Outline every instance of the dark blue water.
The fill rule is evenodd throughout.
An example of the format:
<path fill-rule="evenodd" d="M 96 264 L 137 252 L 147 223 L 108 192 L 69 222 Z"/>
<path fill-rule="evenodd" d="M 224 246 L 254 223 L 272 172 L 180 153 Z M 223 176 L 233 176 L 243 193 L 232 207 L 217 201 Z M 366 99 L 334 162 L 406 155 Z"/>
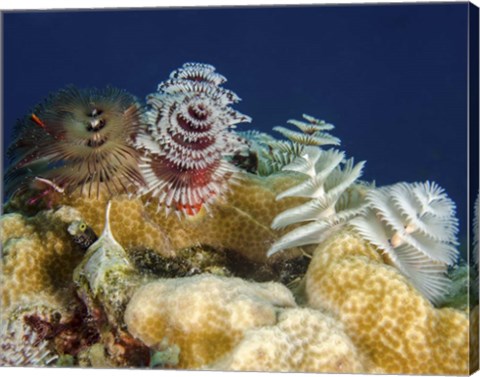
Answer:
<path fill-rule="evenodd" d="M 466 234 L 467 174 L 467 3 L 451 4 L 376 6 L 321 6 L 309 7 L 118 11 L 94 12 L 7 13 L 4 17 L 4 147 L 9 144 L 14 122 L 50 92 L 71 84 L 83 87 L 102 87 L 108 84 L 125 89 L 142 98 L 156 89 L 158 82 L 167 78 L 171 71 L 188 61 L 211 63 L 229 80 L 225 86 L 237 93 L 243 100 L 236 108 L 253 118 L 253 123 L 239 129 L 253 128 L 267 131 L 291 118 L 300 118 L 302 113 L 314 115 L 337 125 L 332 134 L 342 139 L 342 149 L 357 160 L 367 160 L 364 178 L 381 185 L 404 181 L 434 180 L 445 189 L 457 204 L 462 234 Z"/>

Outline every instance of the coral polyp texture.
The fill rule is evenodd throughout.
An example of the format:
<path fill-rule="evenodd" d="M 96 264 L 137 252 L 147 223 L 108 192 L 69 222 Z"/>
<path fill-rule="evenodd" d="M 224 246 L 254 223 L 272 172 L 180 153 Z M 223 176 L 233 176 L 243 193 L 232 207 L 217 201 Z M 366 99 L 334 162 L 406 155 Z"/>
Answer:
<path fill-rule="evenodd" d="M 168 212 L 172 210 L 191 215 L 198 213 L 202 207 L 207 205 L 225 192 L 236 171 L 235 167 L 226 161 L 225 157 L 230 156 L 243 147 L 241 138 L 230 130 L 237 124 L 243 122 L 249 122 L 251 119 L 228 106 L 240 100 L 233 92 L 220 87 L 226 80 L 223 76 L 215 72 L 215 68 L 211 65 L 195 63 L 187 63 L 171 74 L 170 79 L 161 83 L 157 92 L 147 96 L 147 103 L 151 106 L 147 113 L 148 121 L 147 132 L 137 138 L 137 147 L 146 149 L 146 155 L 142 161 L 141 168 L 147 183 L 144 193 L 148 193 Z"/>
<path fill-rule="evenodd" d="M 251 283 L 238 278 L 227 278 L 208 274 L 185 278 L 160 280 L 143 286 L 134 295 L 125 312 L 125 322 L 130 333 L 152 348 L 178 345 L 180 352 L 178 367 L 194 369 L 205 368 L 211 363 L 226 355 L 243 336 L 247 330 L 276 323 L 277 308 L 295 306 L 294 297 L 286 287 L 277 283 Z"/>
<path fill-rule="evenodd" d="M 163 257 L 175 257 L 182 250 L 200 245 L 207 245 L 227 252 L 231 255 L 238 255 L 249 261 L 263 264 L 267 261 L 266 250 L 283 233 L 270 228 L 270 223 L 279 212 L 300 202 L 295 198 L 290 198 L 280 203 L 275 202 L 276 195 L 294 182 L 298 182 L 303 177 L 293 177 L 282 175 L 274 175 L 261 179 L 252 175 L 242 174 L 242 185 L 233 185 L 225 195 L 225 200 L 212 203 L 209 214 L 204 211 L 195 216 L 180 218 L 174 215 L 167 216 L 162 212 L 158 212 L 156 207 L 148 204 L 148 197 L 129 198 L 126 194 L 112 198 L 111 219 L 112 235 L 127 251 L 137 249 L 150 250 Z M 90 225 L 98 236 L 103 230 L 106 205 L 110 197 L 106 191 L 102 191 L 98 197 L 89 198 L 79 195 L 61 197 L 58 202 L 62 205 L 72 207 L 79 211 L 86 224 Z M 293 248 L 279 257 L 289 259 L 303 253 L 297 248 Z M 276 258 L 268 258 L 269 261 Z"/>
<path fill-rule="evenodd" d="M 245 371 L 265 371 L 288 372 L 293 370 L 299 372 L 362 373 L 373 371 L 369 363 L 356 347 L 345 333 L 341 324 L 332 317 L 321 312 L 307 308 L 292 308 L 279 311 L 277 321 L 274 325 L 248 330 L 240 343 L 225 357 L 211 367 L 211 369 Z"/>
<path fill-rule="evenodd" d="M 315 251 L 306 275 L 306 291 L 307 302 L 310 307 L 331 312 L 345 326 L 345 330 L 355 344 L 364 352 L 369 355 L 376 366 L 384 373 L 399 374 L 403 373 L 418 374 L 468 374 L 469 334 L 468 313 L 450 308 L 436 309 L 412 284 L 399 270 L 384 263 L 380 255 L 373 246 L 352 230 L 344 229 L 324 241 Z"/>
<path fill-rule="evenodd" d="M 251 119 L 232 108 L 240 99 L 223 85 L 226 79 L 209 64 L 187 63 L 170 74 L 142 104 L 121 89 L 81 90 L 70 87 L 52 95 L 18 123 L 14 140 L 8 151 L 12 162 L 6 174 L 8 200 L 0 221 L 2 248 L 0 270 L 0 365 L 24 366 L 138 367 L 142 368 L 341 373 L 467 374 L 478 362 L 478 301 L 468 289 L 468 281 L 479 281 L 460 257 L 457 239 L 459 223 L 455 215 L 455 204 L 438 184 L 431 181 L 410 184 L 403 182 L 383 187 L 360 180 L 366 162 L 356 162 L 339 148 L 340 140 L 331 134 L 334 125 L 304 113 L 302 120 L 288 120 L 295 129 L 274 126 L 280 138 L 255 130 L 237 132 L 234 127 Z M 473 256 L 474 272 L 478 274 L 478 257 Z M 478 232 L 472 247 L 478 253 Z M 478 231 L 478 201 L 475 216 Z"/>
<path fill-rule="evenodd" d="M 70 222 L 81 219 L 80 213 L 70 207 L 62 207 L 57 210 L 41 211 L 33 217 L 28 217 L 15 213 L 3 215 L 0 224 L 0 231 L 2 243 L 1 278 L 1 312 L 3 316 L 16 308 L 34 305 L 47 306 L 62 312 L 68 312 L 67 308 L 75 301 L 74 289 L 72 279 L 73 270 L 82 258 L 82 252 L 72 241 L 67 231 L 67 227 Z"/>
<path fill-rule="evenodd" d="M 126 191 L 128 186 L 133 183 L 141 184 L 143 180 L 138 167 L 140 153 L 131 146 L 141 123 L 140 105 L 133 96 L 124 91 L 110 87 L 102 90 L 96 89 L 78 89 L 74 87 L 68 87 L 53 94 L 42 103 L 36 106 L 30 114 L 19 121 L 16 127 L 15 139 L 9 148 L 8 153 L 11 159 L 11 166 L 6 174 L 6 193 L 11 194 L 27 186 L 44 185 L 53 190 L 71 192 L 79 188 L 86 195 L 97 194 L 103 185 L 109 191 L 116 194 Z"/>

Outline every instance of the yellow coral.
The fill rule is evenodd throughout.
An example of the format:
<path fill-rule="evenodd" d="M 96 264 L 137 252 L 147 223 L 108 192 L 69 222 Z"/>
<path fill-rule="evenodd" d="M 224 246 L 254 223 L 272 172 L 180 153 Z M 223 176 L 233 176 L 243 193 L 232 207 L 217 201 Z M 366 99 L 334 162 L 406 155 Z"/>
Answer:
<path fill-rule="evenodd" d="M 82 258 L 82 252 L 73 243 L 70 236 L 67 232 L 67 226 L 71 221 L 80 219 L 79 213 L 71 208 L 63 207 L 57 211 L 43 211 L 32 217 L 25 217 L 19 214 L 10 214 L 2 216 L 0 224 L 0 231 L 2 243 L 1 278 L 1 296 L 2 316 L 20 307 L 37 306 L 45 306 L 60 312 L 66 311 L 74 299 L 74 289 L 72 281 L 73 270 Z"/>
<path fill-rule="evenodd" d="M 463 312 L 449 308 L 436 309 L 413 287 L 409 281 L 394 268 L 383 263 L 379 254 L 359 236 L 351 231 L 345 230 L 334 235 L 317 247 L 306 275 L 306 293 L 309 306 L 329 310 L 344 324 L 346 332 L 361 351 L 365 352 L 384 373 L 401 374 L 405 373 L 422 374 L 467 374 L 469 349 L 468 338 L 468 316 Z"/>
<path fill-rule="evenodd" d="M 318 311 L 306 308 L 284 309 L 278 317 L 278 323 L 274 326 L 267 326 L 257 329 L 249 330 L 244 338 L 225 359 L 211 366 L 210 369 L 221 370 L 300 372 L 358 373 L 366 372 L 366 362 L 343 330 L 341 325 L 332 318 Z"/>
<path fill-rule="evenodd" d="M 179 218 L 173 213 L 168 216 L 163 212 L 157 212 L 157 204 L 146 205 L 148 198 L 144 197 L 129 200 L 128 195 L 117 196 L 112 199 L 111 224 L 113 235 L 125 249 L 138 249 L 145 248 L 153 250 L 166 257 L 174 256 L 176 251 L 201 244 L 224 250 L 231 250 L 237 252 L 253 262 L 263 263 L 267 261 L 266 250 L 282 232 L 271 230 L 270 225 L 274 217 L 280 212 L 305 200 L 293 198 L 279 202 L 275 200 L 276 194 L 304 178 L 293 174 L 280 173 L 263 179 L 246 174 L 242 177 L 240 184 L 232 185 L 225 198 L 220 198 L 212 205 L 209 214 L 204 211 L 193 217 Z M 76 208 L 82 215 L 87 223 L 91 225 L 98 235 L 103 228 L 103 221 L 108 194 L 103 192 L 96 198 L 87 198 L 77 195 L 62 198 L 60 203 Z M 292 249 L 280 257 L 285 258 L 301 255 L 300 249 Z"/>
<path fill-rule="evenodd" d="M 228 278 L 205 274 L 186 278 L 162 279 L 144 286 L 135 293 L 125 311 L 125 321 L 129 332 L 150 347 L 159 347 L 167 342 L 172 346 L 177 345 L 180 349 L 179 368 L 200 368 L 215 361 L 230 351 L 243 337 L 246 330 L 276 323 L 277 307 L 295 307 L 294 298 L 287 288 L 277 283 L 251 283 L 238 278 Z"/>
<path fill-rule="evenodd" d="M 478 370 L 479 366 L 479 308 L 478 304 L 471 308 L 470 309 L 470 343 L 469 341 L 470 349 L 470 364 L 469 362 L 470 369 L 470 373 L 474 374 L 473 373 Z"/>
<path fill-rule="evenodd" d="M 468 374 L 468 314 L 451 308 L 435 309 L 395 267 L 387 265 L 381 255 L 353 231 L 347 229 L 333 235 L 319 246 L 314 253 L 305 280 L 306 308 L 297 308 L 291 292 L 283 285 L 276 283 L 252 283 L 241 279 L 216 276 L 206 274 L 187 278 L 161 279 L 139 288 L 127 306 L 124 319 L 130 333 L 155 350 L 160 351 L 170 347 L 180 349 L 178 368 L 193 368 L 278 371 L 404 373 L 427 374 Z M 149 248 L 164 256 L 174 256 L 181 250 L 202 244 L 229 251 L 235 251 L 254 262 L 265 262 L 266 249 L 282 234 L 268 227 L 278 213 L 304 199 L 287 199 L 277 202 L 274 197 L 297 181 L 297 176 L 283 173 L 262 179 L 247 175 L 241 184 L 234 186 L 224 199 L 216 201 L 209 212 L 182 219 L 156 212 L 156 206 L 145 206 L 146 198 L 129 199 L 126 195 L 112 198 L 111 225 L 114 236 L 125 249 Z M 45 307 L 48 312 L 69 313 L 76 296 L 71 274 L 85 255 L 72 241 L 66 230 L 70 221 L 82 219 L 93 226 L 98 235 L 102 231 L 107 195 L 102 193 L 98 198 L 63 197 L 59 211 L 41 211 L 33 217 L 11 214 L 2 217 L 0 229 L 3 247 L 1 285 L 2 314 L 20 312 L 29 307 Z M 300 254 L 300 249 L 292 249 L 286 257 Z"/>

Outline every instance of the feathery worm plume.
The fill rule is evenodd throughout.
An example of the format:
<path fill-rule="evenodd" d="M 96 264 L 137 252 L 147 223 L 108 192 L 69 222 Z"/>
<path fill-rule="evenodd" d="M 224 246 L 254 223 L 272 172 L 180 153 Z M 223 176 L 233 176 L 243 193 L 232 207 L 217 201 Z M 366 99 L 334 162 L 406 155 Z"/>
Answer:
<path fill-rule="evenodd" d="M 168 214 L 171 210 L 188 215 L 196 215 L 203 206 L 210 203 L 226 191 L 237 169 L 225 159 L 243 146 L 243 139 L 230 130 L 238 123 L 249 122 L 250 118 L 231 108 L 230 105 L 240 100 L 234 93 L 219 86 L 227 80 L 210 65 L 195 63 L 187 63 L 170 74 L 170 79 L 160 84 L 157 92 L 146 97 L 151 109 L 147 112 L 148 124 L 146 132 L 138 137 L 136 146 L 145 151 L 146 156 L 142 159 L 141 170 L 148 186 L 141 193 L 150 195 L 152 199 L 158 200 L 158 209 L 164 207 Z"/>
<path fill-rule="evenodd" d="M 316 146 L 310 145 L 304 148 L 301 155 L 285 166 L 283 170 L 293 171 L 304 174 L 308 177 L 304 182 L 281 193 L 277 196 L 277 200 L 287 197 L 302 197 L 312 199 L 304 204 L 284 211 L 275 217 L 271 226 L 275 229 L 283 228 L 291 224 L 309 222 L 289 232 L 276 241 L 267 252 L 268 257 L 282 250 L 297 246 L 319 243 L 329 235 L 332 230 L 337 228 L 359 213 L 361 209 L 361 203 L 347 201 L 342 199 L 343 195 L 355 182 L 361 175 L 365 162 L 354 164 L 353 158 L 346 160 L 343 152 L 334 149 L 328 150 L 323 150 Z"/>
<path fill-rule="evenodd" d="M 26 189 L 39 178 L 50 182 L 52 187 L 71 193 L 80 187 L 81 192 L 90 195 L 105 188 L 111 193 L 125 192 L 131 183 L 142 183 L 143 179 L 138 168 L 139 154 L 133 147 L 133 141 L 141 123 L 140 106 L 132 96 L 124 91 L 109 87 L 103 90 L 91 89 L 80 90 L 73 87 L 68 87 L 50 96 L 45 102 L 35 107 L 33 112 L 18 123 L 16 129 L 16 137 L 8 151 L 12 164 L 6 174 L 6 193 L 11 194 Z"/>
<path fill-rule="evenodd" d="M 446 275 L 448 265 L 452 265 L 457 261 L 458 256 L 456 235 L 458 231 L 458 221 L 455 216 L 455 204 L 436 183 L 427 181 L 423 183 L 400 183 L 370 191 L 366 196 L 367 210 L 360 216 L 349 221 L 361 235 L 385 254 L 389 261 L 411 280 L 415 287 L 433 302 L 438 302 L 447 291 L 450 282 Z"/>
<path fill-rule="evenodd" d="M 0 366 L 26 367 L 27 366 L 42 366 L 51 365 L 59 357 L 54 351 L 51 342 L 45 339 L 31 328 L 24 320 L 23 318 L 19 318 L 11 320 L 7 318 L 0 318 Z"/>

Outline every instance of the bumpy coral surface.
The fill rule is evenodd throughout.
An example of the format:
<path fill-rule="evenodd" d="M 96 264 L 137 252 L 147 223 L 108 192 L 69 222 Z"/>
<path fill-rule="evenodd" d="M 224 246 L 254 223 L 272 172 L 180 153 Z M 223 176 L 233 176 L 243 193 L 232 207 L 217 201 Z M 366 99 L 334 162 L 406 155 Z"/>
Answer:
<path fill-rule="evenodd" d="M 366 362 L 355 346 L 343 330 L 342 326 L 334 319 L 318 311 L 306 308 L 284 309 L 279 315 L 277 323 L 273 326 L 266 326 L 248 331 L 243 339 L 227 357 L 210 367 L 211 369 L 222 370 L 269 371 L 287 372 L 291 371 L 302 372 L 355 373 L 366 372 Z"/>
<path fill-rule="evenodd" d="M 479 308 L 478 304 L 470 309 L 470 364 L 469 362 L 470 369 L 470 373 L 473 373 L 477 371 L 479 367 Z"/>
<path fill-rule="evenodd" d="M 442 374 L 468 374 L 468 332 L 469 323 L 467 313 L 449 308 L 436 309 L 412 285 L 398 270 L 383 263 L 380 254 L 355 233 L 348 231 L 343 231 L 334 235 L 319 246 L 315 252 L 306 276 L 306 294 L 309 307 L 329 310 L 343 323 L 346 332 L 359 349 L 371 357 L 372 361 L 385 373 Z"/>
<path fill-rule="evenodd" d="M 1 218 L 0 228 L 2 244 L 1 277 L 1 298 L 2 316 L 18 307 L 43 305 L 62 312 L 66 311 L 74 299 L 74 289 L 72 279 L 73 270 L 82 258 L 82 252 L 73 242 L 67 231 L 68 223 L 81 218 L 78 212 L 68 207 L 63 207 L 56 211 L 51 210 L 39 212 L 35 217 L 25 217 L 16 213 L 5 215 Z"/>
<path fill-rule="evenodd" d="M 171 73 L 146 100 L 146 107 L 125 91 L 111 88 L 80 90 L 70 87 L 50 96 L 17 124 L 15 138 L 8 152 L 11 164 L 4 177 L 9 201 L 0 222 L 2 249 L 0 264 L 0 365 L 29 366 L 136 367 L 221 370 L 356 373 L 466 374 L 478 365 L 478 300 L 471 300 L 467 310 L 467 267 L 458 265 L 456 206 L 436 183 L 399 184 L 383 188 L 359 181 L 365 162 L 356 163 L 342 151 L 323 147 L 340 145 L 340 140 L 329 133 L 335 126 L 305 114 L 302 120 L 287 121 L 299 130 L 274 127 L 287 141 L 254 130 L 238 134 L 233 128 L 251 119 L 233 108 L 240 98 L 222 85 L 227 81 L 209 64 L 187 63 Z M 477 198 L 473 262 L 478 284 L 478 202 Z"/>
<path fill-rule="evenodd" d="M 164 347 L 166 342 L 171 346 L 179 347 L 180 351 L 178 367 L 195 369 L 204 367 L 226 354 L 241 340 L 248 329 L 275 324 L 278 308 L 295 306 L 294 298 L 287 288 L 277 283 L 250 283 L 238 278 L 228 278 L 206 274 L 186 278 L 162 279 L 144 286 L 135 293 L 125 312 L 125 322 L 130 333 L 151 347 Z"/>
<path fill-rule="evenodd" d="M 241 184 L 233 185 L 224 200 L 215 202 L 209 213 L 202 211 L 196 217 L 180 218 L 173 214 L 167 215 L 163 212 L 157 212 L 156 208 L 145 204 L 146 198 L 142 197 L 129 199 L 126 194 L 112 198 L 111 225 L 113 236 L 126 249 L 150 249 L 166 257 L 174 257 L 177 251 L 197 245 L 206 245 L 219 249 L 237 253 L 254 262 L 263 263 L 267 261 L 266 250 L 283 231 L 271 230 L 270 225 L 274 217 L 281 211 L 304 200 L 296 198 L 288 198 L 279 203 L 274 199 L 278 193 L 304 178 L 294 174 L 280 173 L 263 179 L 249 174 L 243 174 Z M 85 221 L 99 235 L 103 229 L 106 204 L 109 198 L 108 194 L 104 191 L 97 197 L 86 198 L 78 195 L 62 196 L 58 204 L 70 206 L 78 210 Z M 301 255 L 300 249 L 294 249 L 282 254 L 281 259 Z M 22 198 L 14 198 L 11 205 L 14 210 Z"/>

